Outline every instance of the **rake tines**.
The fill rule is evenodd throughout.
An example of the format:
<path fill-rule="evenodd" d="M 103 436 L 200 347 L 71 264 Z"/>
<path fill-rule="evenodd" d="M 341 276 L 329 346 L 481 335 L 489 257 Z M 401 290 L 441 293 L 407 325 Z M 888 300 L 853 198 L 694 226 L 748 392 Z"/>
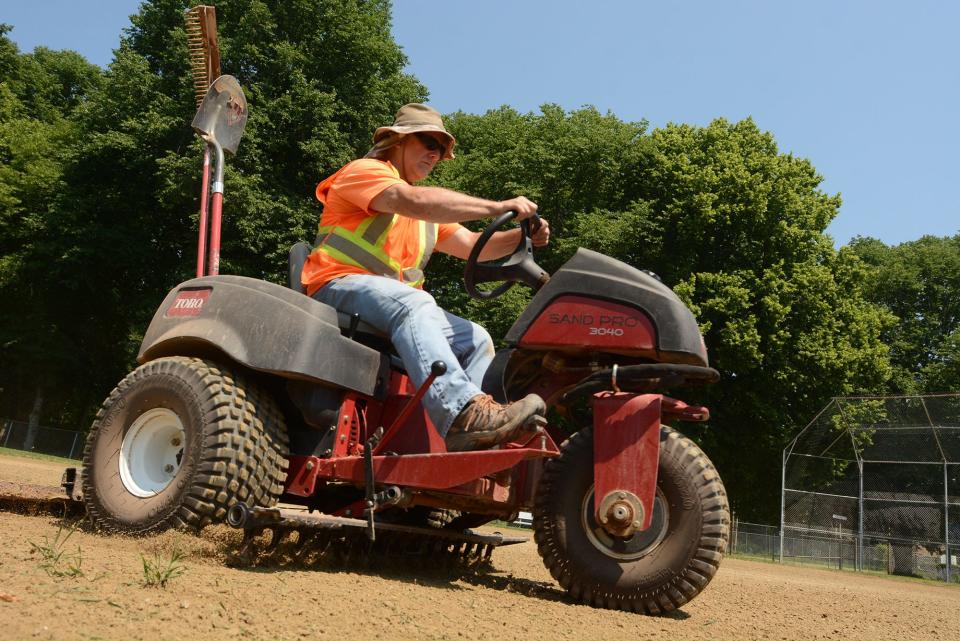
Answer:
<path fill-rule="evenodd" d="M 220 76 L 220 57 L 217 39 L 216 14 L 214 7 L 200 5 L 187 10 L 184 15 L 193 84 L 196 101 L 199 108 L 207 91 L 214 80 Z"/>

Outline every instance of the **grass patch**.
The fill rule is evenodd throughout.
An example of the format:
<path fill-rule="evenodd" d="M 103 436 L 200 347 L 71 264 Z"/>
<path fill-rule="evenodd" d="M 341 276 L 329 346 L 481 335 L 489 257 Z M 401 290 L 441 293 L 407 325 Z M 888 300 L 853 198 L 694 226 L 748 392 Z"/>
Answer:
<path fill-rule="evenodd" d="M 9 448 L 0 447 L 0 456 L 7 456 L 62 463 L 68 466 L 75 466 L 80 459 L 72 459 L 45 454 Z"/>
<path fill-rule="evenodd" d="M 66 543 L 79 527 L 79 523 L 70 526 L 62 522 L 52 540 L 45 536 L 42 545 L 30 541 L 32 552 L 37 554 L 39 558 L 39 564 L 50 576 L 63 577 L 79 577 L 84 575 L 82 568 L 82 552 L 79 544 L 75 552 L 67 549 Z"/>
<path fill-rule="evenodd" d="M 500 520 L 494 520 L 485 525 L 493 527 L 507 528 L 531 533 L 533 532 L 532 527 L 527 527 L 519 525 L 513 522 L 509 522 Z"/>
<path fill-rule="evenodd" d="M 143 570 L 143 577 L 140 582 L 143 587 L 166 587 L 167 583 L 182 575 L 186 569 L 180 562 L 186 555 L 176 550 L 170 554 L 169 558 L 162 558 L 156 553 L 151 560 L 141 554 Z"/>

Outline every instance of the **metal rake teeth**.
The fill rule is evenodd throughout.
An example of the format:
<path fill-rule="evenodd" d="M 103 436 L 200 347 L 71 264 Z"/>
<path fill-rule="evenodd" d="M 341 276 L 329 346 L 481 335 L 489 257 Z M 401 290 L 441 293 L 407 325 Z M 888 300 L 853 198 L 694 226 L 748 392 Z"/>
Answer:
<path fill-rule="evenodd" d="M 452 542 L 441 539 L 430 541 L 423 537 L 402 533 L 384 532 L 373 544 L 359 533 L 336 537 L 327 532 L 288 528 L 268 528 L 246 531 L 237 556 L 246 561 L 243 565 L 258 566 L 270 565 L 282 567 L 290 566 L 315 567 L 322 564 L 351 567 L 387 567 L 395 565 L 425 569 L 441 569 L 448 571 L 455 568 L 472 569 L 478 568 L 490 562 L 494 546 L 472 542 Z"/>
<path fill-rule="evenodd" d="M 228 514 L 228 525 L 244 529 L 244 537 L 239 550 L 233 557 L 243 565 L 262 565 L 315 567 L 325 565 L 348 567 L 388 567 L 395 565 L 447 572 L 451 571 L 476 569 L 489 564 L 494 547 L 524 542 L 526 538 L 506 537 L 499 533 L 479 533 L 468 530 L 457 531 L 392 524 L 378 524 L 376 540 L 369 540 L 367 521 L 279 508 L 250 508 L 238 503 Z"/>

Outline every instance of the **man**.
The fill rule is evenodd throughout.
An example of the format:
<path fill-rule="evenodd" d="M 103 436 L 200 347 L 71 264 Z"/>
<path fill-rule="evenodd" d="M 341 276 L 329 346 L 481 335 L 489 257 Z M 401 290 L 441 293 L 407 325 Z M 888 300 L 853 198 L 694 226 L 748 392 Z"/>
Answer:
<path fill-rule="evenodd" d="M 513 440 L 546 411 L 543 399 L 533 394 L 508 405 L 500 405 L 479 390 L 482 378 L 495 353 L 491 338 L 482 327 L 441 309 L 430 294 L 422 290 L 423 270 L 434 249 L 465 260 L 480 235 L 458 224 L 515 211 L 519 221 L 536 215 L 538 205 L 522 196 L 502 201 L 491 201 L 440 188 L 414 185 L 428 176 L 439 161 L 453 158 L 454 137 L 445 130 L 440 114 L 424 104 L 407 104 L 398 111 L 393 125 L 376 129 L 373 147 L 365 157 L 350 163 L 317 185 L 316 196 L 325 206 L 320 221 L 318 245 L 304 267 L 302 279 L 309 295 L 348 314 L 358 314 L 362 320 L 389 335 L 413 383 L 419 387 L 427 378 L 433 361 L 445 362 L 448 373 L 437 378 L 424 395 L 423 405 L 451 451 L 482 449 Z M 493 235 L 479 258 L 489 260 L 508 255 L 519 242 L 519 228 Z M 549 241 L 549 227 L 544 220 L 532 239 L 540 247 Z"/>

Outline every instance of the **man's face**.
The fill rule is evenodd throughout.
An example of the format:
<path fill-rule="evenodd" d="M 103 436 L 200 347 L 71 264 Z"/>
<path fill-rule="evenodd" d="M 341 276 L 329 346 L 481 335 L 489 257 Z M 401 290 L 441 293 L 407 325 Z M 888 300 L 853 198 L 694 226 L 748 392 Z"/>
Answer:
<path fill-rule="evenodd" d="M 406 180 L 411 183 L 415 183 L 427 177 L 444 154 L 446 141 L 439 136 L 425 132 L 419 132 L 405 137 L 403 144 L 403 167 Z"/>

